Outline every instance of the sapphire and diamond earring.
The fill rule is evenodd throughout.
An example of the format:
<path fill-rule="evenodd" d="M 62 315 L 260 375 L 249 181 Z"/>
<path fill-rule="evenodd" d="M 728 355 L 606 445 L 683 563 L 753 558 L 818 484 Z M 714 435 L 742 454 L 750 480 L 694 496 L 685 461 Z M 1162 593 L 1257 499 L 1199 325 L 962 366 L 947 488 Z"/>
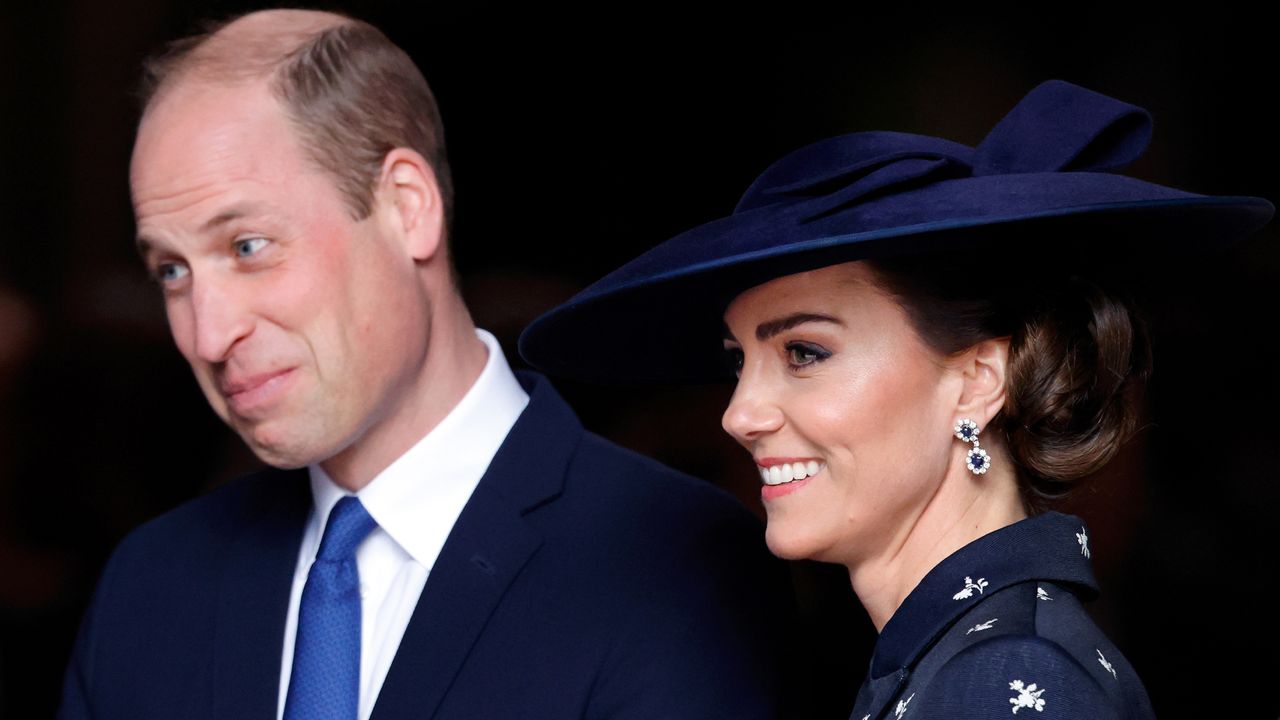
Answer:
<path fill-rule="evenodd" d="M 976 475 L 985 474 L 991 466 L 990 458 L 987 452 L 979 447 L 979 429 L 976 423 L 968 418 L 963 418 L 957 422 L 954 430 L 955 436 L 965 442 L 973 443 L 973 447 L 968 452 L 966 459 L 966 466 L 970 472 Z"/>

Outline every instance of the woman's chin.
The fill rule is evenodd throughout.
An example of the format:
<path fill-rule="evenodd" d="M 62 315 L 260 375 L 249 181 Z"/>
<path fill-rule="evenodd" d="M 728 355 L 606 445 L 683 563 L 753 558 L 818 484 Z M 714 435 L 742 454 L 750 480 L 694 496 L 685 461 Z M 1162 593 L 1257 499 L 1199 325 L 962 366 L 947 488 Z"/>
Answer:
<path fill-rule="evenodd" d="M 788 560 L 812 559 L 816 548 L 815 544 L 801 533 L 796 533 L 787 528 L 783 527 L 781 523 L 769 522 L 766 528 L 766 543 L 770 551 L 777 557 Z"/>

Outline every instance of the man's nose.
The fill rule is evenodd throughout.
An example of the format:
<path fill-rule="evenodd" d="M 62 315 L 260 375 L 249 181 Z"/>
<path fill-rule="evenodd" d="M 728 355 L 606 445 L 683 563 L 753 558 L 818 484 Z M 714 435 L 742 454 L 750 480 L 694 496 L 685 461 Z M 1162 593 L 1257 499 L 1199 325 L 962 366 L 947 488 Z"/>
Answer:
<path fill-rule="evenodd" d="M 204 362 L 217 363 L 226 361 L 237 342 L 249 334 L 253 327 L 251 314 L 246 307 L 246 299 L 233 288 L 212 278 L 196 279 L 192 285 L 192 295 L 195 347 L 195 355 Z"/>
<path fill-rule="evenodd" d="M 757 378 L 755 373 L 750 373 L 744 368 L 729 404 L 722 417 L 722 427 L 742 445 L 748 446 L 762 436 L 777 430 L 783 425 L 783 413 L 773 397 L 773 392 L 768 385 Z"/>

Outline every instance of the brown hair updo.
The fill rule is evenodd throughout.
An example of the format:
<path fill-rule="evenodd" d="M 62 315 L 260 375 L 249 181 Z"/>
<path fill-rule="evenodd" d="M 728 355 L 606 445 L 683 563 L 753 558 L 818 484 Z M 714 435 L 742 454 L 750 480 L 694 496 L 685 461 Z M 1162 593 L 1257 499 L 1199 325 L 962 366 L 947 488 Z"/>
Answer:
<path fill-rule="evenodd" d="M 925 343 L 941 354 L 952 355 L 990 338 L 1010 337 L 1005 405 L 983 432 L 998 434 L 1016 466 L 1023 502 L 1030 513 L 1042 510 L 1049 500 L 1062 497 L 1082 478 L 1101 469 L 1135 430 L 1140 410 L 1139 393 L 1150 371 L 1150 348 L 1146 325 L 1129 303 L 1103 289 L 1097 282 L 1066 271 L 1055 277 L 1028 273 L 1013 267 L 997 268 L 969 259 L 927 257 L 865 260 L 884 289 L 894 296 Z"/>

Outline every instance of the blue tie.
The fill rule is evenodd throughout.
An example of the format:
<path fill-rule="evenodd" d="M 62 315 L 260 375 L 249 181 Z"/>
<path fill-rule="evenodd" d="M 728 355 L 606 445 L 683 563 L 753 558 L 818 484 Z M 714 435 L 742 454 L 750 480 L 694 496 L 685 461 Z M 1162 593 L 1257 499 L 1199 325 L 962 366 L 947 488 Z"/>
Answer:
<path fill-rule="evenodd" d="M 376 524 L 356 497 L 346 496 L 339 500 L 330 513 L 316 559 L 311 567 L 302 593 L 292 669 L 285 703 L 284 720 L 355 720 L 358 711 L 361 639 L 361 599 L 359 577 L 354 552 Z"/>

